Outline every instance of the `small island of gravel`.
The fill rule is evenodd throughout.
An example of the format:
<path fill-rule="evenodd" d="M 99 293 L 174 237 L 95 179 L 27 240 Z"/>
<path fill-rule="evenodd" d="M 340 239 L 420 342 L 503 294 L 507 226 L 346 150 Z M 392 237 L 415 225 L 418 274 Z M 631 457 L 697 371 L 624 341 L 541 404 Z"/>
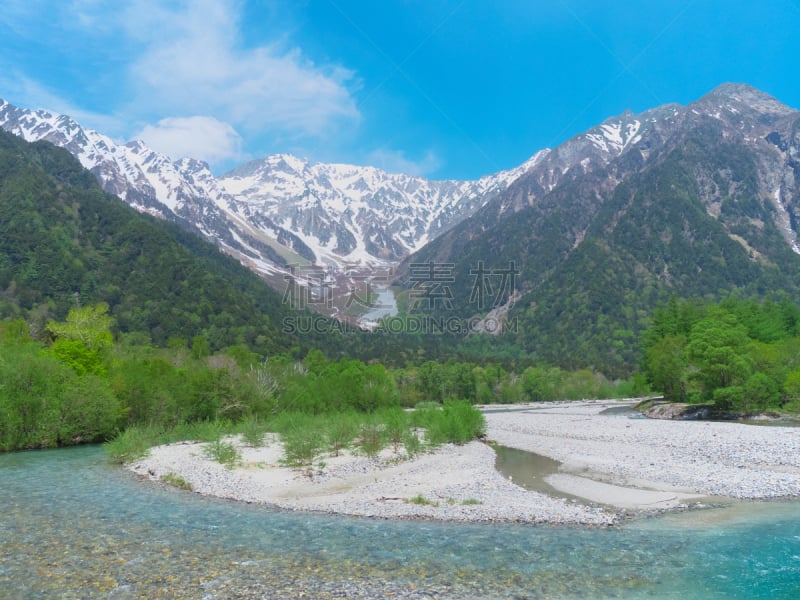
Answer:
<path fill-rule="evenodd" d="M 546 494 L 525 489 L 495 470 L 495 451 L 490 445 L 477 441 L 462 445 L 448 445 L 410 459 L 389 449 L 374 459 L 345 452 L 337 457 L 325 457 L 325 467 L 311 475 L 281 465 L 282 448 L 274 435 L 263 448 L 251 448 L 237 441 L 242 460 L 232 469 L 206 458 L 201 444 L 181 443 L 152 448 L 149 456 L 128 465 L 133 472 L 150 479 L 180 478 L 197 493 L 253 503 L 263 503 L 290 510 L 301 510 L 384 518 L 419 518 L 464 521 L 610 525 L 631 514 L 672 509 L 728 498 L 755 499 L 800 496 L 800 428 L 754 426 L 732 423 L 650 420 L 603 413 L 607 408 L 626 405 L 620 402 L 594 401 L 516 405 L 503 412 L 486 412 L 488 439 L 499 444 L 553 458 L 561 463 L 559 470 L 544 477 L 554 493 Z"/>

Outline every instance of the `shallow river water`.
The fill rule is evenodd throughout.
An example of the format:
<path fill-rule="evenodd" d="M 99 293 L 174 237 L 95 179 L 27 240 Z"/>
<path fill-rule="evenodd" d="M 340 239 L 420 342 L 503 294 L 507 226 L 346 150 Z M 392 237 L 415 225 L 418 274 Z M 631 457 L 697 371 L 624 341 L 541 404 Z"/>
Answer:
<path fill-rule="evenodd" d="M 109 464 L 99 446 L 0 455 L 0 598 L 370 598 L 374 597 L 445 598 L 800 598 L 800 502 L 741 503 L 725 509 L 701 510 L 638 520 L 614 528 L 590 528 L 375 520 L 289 512 L 209 498 L 135 479 L 121 468 Z"/>

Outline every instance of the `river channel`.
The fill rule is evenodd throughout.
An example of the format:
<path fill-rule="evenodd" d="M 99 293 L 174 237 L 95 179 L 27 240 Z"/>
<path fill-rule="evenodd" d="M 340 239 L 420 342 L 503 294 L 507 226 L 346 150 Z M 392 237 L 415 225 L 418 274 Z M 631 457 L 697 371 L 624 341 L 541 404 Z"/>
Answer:
<path fill-rule="evenodd" d="M 92 446 L 0 455 L 0 598 L 376 598 L 682 598 L 797 598 L 800 594 L 800 504 L 789 502 L 744 503 L 724 509 L 699 510 L 637 520 L 616 527 L 594 528 L 376 520 L 282 511 L 207 497 L 139 480 L 106 460 L 101 447 Z"/>

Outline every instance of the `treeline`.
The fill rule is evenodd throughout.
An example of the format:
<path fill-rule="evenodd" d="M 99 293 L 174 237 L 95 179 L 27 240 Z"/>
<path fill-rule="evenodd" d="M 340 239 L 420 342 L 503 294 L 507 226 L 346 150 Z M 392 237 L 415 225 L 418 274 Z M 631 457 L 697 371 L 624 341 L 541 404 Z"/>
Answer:
<path fill-rule="evenodd" d="M 333 360 L 313 349 L 301 361 L 285 353 L 266 358 L 243 345 L 232 345 L 212 354 L 210 342 L 201 335 L 188 340 L 173 337 L 164 349 L 141 344 L 136 336 L 112 334 L 114 320 L 105 304 L 70 309 L 66 321 L 50 321 L 39 339 L 32 338 L 30 324 L 22 320 L 0 322 L 0 450 L 51 447 L 106 440 L 133 426 L 169 429 L 188 424 L 224 420 L 236 423 L 247 419 L 270 420 L 287 413 L 318 415 L 350 412 L 369 413 L 399 407 L 412 407 L 424 402 L 465 401 L 472 404 L 630 395 L 642 392 L 642 381 L 611 382 L 591 371 L 565 372 L 555 368 L 528 368 L 518 372 L 495 365 L 452 361 L 442 362 L 427 361 L 419 365 L 390 369 L 381 364 L 352 359 Z"/>
<path fill-rule="evenodd" d="M 732 298 L 718 303 L 673 299 L 655 311 L 650 329 L 643 336 L 643 371 L 654 390 L 662 391 L 669 400 L 712 404 L 718 412 L 754 413 L 770 409 L 800 411 L 800 307 L 786 299 L 757 301 Z"/>

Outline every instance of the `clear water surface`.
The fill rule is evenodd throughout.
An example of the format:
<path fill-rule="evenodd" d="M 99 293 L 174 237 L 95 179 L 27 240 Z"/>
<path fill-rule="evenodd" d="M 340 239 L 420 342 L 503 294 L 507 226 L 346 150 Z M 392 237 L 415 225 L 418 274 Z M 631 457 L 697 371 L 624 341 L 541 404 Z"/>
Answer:
<path fill-rule="evenodd" d="M 267 507 L 217 500 L 136 479 L 122 469 L 108 463 L 99 446 L 0 455 L 0 598 L 296 598 L 370 597 L 449 598 L 752 598 L 800 599 L 800 502 L 741 503 L 729 508 L 693 511 L 639 520 L 614 528 L 593 528 L 375 520 L 272 510 Z"/>

